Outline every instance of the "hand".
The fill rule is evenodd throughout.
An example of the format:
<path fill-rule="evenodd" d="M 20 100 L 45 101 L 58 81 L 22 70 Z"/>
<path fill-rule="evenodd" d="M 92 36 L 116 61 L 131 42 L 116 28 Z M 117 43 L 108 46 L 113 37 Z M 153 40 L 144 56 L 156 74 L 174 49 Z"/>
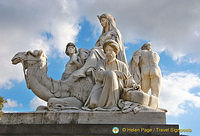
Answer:
<path fill-rule="evenodd" d="M 95 76 L 95 80 L 98 81 L 103 81 L 104 77 L 104 75 L 105 71 L 97 71 L 95 70 L 94 72 Z"/>
<path fill-rule="evenodd" d="M 130 79 L 126 80 L 126 87 L 130 88 L 134 88 L 133 87 L 135 83 L 133 79 Z"/>
<path fill-rule="evenodd" d="M 114 31 L 109 31 L 109 35 L 114 36 L 116 36 L 116 32 Z"/>
<path fill-rule="evenodd" d="M 77 60 L 77 56 L 75 54 L 71 56 L 73 57 L 71 58 L 72 62 L 76 62 Z"/>
<path fill-rule="evenodd" d="M 127 79 L 127 77 L 125 73 L 120 71 L 114 71 L 118 77 L 118 78 L 126 80 L 124 79 Z"/>

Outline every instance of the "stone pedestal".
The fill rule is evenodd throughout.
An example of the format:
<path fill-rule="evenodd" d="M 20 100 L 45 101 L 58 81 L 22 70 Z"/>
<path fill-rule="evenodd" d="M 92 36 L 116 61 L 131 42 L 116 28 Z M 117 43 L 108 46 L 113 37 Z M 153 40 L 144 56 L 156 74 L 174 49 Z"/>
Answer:
<path fill-rule="evenodd" d="M 142 111 L 135 114 L 133 112 L 127 113 L 122 113 L 119 111 L 115 112 L 95 111 L 91 112 L 87 111 L 67 110 L 68 111 L 52 112 L 34 112 L 12 113 L 4 113 L 0 122 L 0 136 L 5 136 L 9 135 L 22 136 L 26 135 L 39 136 L 57 136 L 61 135 L 70 136 L 83 136 L 94 135 L 99 136 L 103 135 L 107 136 L 114 135 L 118 136 L 125 135 L 129 135 L 134 136 L 132 135 L 155 136 L 178 136 L 179 134 L 171 131 L 178 129 L 178 125 L 166 125 L 166 116 L 165 112 Z M 113 134 L 113 129 L 117 127 L 119 131 L 117 134 Z"/>
<path fill-rule="evenodd" d="M 87 111 L 67 110 L 69 111 L 51 112 L 33 112 L 13 113 L 4 113 L 0 122 L 0 124 L 166 124 L 166 116 L 165 112 L 148 112 L 142 111 L 135 114 L 133 112 L 127 113 L 123 113 L 119 111 L 113 112 L 94 111 L 92 112 Z"/>

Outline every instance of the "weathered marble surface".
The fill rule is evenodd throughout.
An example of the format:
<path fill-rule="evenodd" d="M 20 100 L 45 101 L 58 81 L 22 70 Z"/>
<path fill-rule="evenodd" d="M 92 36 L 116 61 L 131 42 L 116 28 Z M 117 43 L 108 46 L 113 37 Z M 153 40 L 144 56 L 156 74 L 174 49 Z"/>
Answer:
<path fill-rule="evenodd" d="M 136 83 L 140 84 L 141 88 L 141 89 L 144 93 L 148 94 L 151 88 L 151 96 L 149 96 L 150 102 L 149 101 L 149 106 L 152 108 L 157 108 L 158 106 L 158 99 L 160 94 L 161 88 L 161 80 L 162 76 L 161 75 L 161 71 L 159 65 L 160 58 L 158 54 L 156 52 L 152 51 L 152 45 L 149 43 L 145 43 L 141 48 L 133 53 L 133 56 L 129 64 L 129 70 L 130 72 L 133 76 Z"/>
<path fill-rule="evenodd" d="M 157 53 L 153 52 L 149 43 L 144 44 L 141 49 L 135 52 L 128 68 L 126 57 L 120 31 L 117 29 L 115 19 L 111 14 L 103 14 L 98 17 L 103 29 L 101 34 L 94 47 L 90 51 L 86 49 L 77 51 L 77 46 L 73 43 L 68 43 L 66 47 L 66 55 L 70 57 L 70 59 L 66 66 L 65 70 L 62 76 L 61 80 L 55 80 L 47 75 L 47 57 L 42 50 L 38 50 L 23 52 L 18 52 L 12 59 L 12 64 L 22 63 L 24 75 L 26 80 L 27 88 L 32 90 L 35 95 L 48 103 L 45 111 L 56 111 L 70 109 L 81 109 L 85 110 L 89 109 L 102 108 L 108 110 L 112 109 L 113 111 L 132 112 L 136 113 L 141 110 L 141 105 L 151 109 L 158 109 L 158 98 L 161 86 L 161 72 L 158 65 L 159 61 L 159 57 Z M 147 93 L 151 88 L 151 96 Z M 119 104 L 120 100 L 123 104 Z"/>
<path fill-rule="evenodd" d="M 119 111 L 114 112 L 102 111 L 95 111 L 91 112 L 85 111 L 71 110 L 67 110 L 69 111 L 51 112 L 41 112 L 31 112 L 11 113 L 4 113 L 2 117 L 2 120 L 0 120 L 0 124 L 166 124 L 166 113 L 164 112 L 152 110 L 146 111 L 142 111 L 135 114 L 132 112 L 127 113 L 123 113 Z"/>

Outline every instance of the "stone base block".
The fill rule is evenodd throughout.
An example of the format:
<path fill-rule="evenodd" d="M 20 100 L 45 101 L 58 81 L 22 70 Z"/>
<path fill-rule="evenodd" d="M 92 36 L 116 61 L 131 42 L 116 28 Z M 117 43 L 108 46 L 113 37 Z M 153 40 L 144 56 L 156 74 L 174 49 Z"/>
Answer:
<path fill-rule="evenodd" d="M 166 124 L 166 113 L 164 112 L 148 111 L 141 111 L 135 114 L 133 112 L 127 113 L 123 113 L 120 111 L 111 112 L 107 111 L 108 112 L 102 111 L 94 111 L 92 112 L 88 111 L 70 110 L 66 110 L 68 111 L 52 112 L 34 112 L 14 113 L 4 113 L 1 120 L 0 119 L 0 124 Z"/>

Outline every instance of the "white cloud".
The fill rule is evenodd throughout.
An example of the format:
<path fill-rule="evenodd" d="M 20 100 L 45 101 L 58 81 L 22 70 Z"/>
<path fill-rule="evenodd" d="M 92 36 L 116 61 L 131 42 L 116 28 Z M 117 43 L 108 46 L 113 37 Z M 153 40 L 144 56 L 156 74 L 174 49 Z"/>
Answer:
<path fill-rule="evenodd" d="M 198 49 L 197 49 L 200 44 L 200 35 L 199 37 L 200 29 L 200 1 L 194 1 L 182 0 L 181 3 L 176 1 L 162 0 L 153 0 L 149 1 L 143 0 L 128 0 L 124 1 L 118 0 L 100 0 L 85 0 L 81 4 L 81 8 L 82 12 L 91 23 L 95 25 L 101 27 L 96 16 L 103 13 L 109 13 L 113 15 L 116 19 L 117 25 L 122 34 L 122 38 L 124 39 L 124 42 L 137 42 L 138 40 L 142 40 L 151 41 L 153 48 L 157 51 L 161 51 L 166 50 L 175 60 L 183 57 L 189 54 L 192 54 L 192 57 L 196 58 L 194 62 L 199 62 L 200 56 Z"/>
<path fill-rule="evenodd" d="M 172 73 L 168 75 L 164 75 L 162 79 L 162 87 L 160 99 L 160 107 L 168 109 L 168 115 L 175 116 L 177 116 L 186 112 L 190 110 L 184 107 L 186 107 L 186 106 L 191 108 L 193 107 L 200 108 L 200 96 L 195 94 L 191 92 L 191 89 L 193 89 L 197 87 L 200 87 L 200 78 L 199 76 L 192 73 L 178 72 L 180 73 Z M 200 93 L 199 91 L 198 94 Z"/>
<path fill-rule="evenodd" d="M 30 101 L 30 103 L 31 109 L 35 109 L 39 106 L 44 105 L 42 106 L 47 106 L 47 102 L 44 101 L 36 96 Z"/>
<path fill-rule="evenodd" d="M 17 106 L 21 107 L 24 106 L 22 104 L 18 104 L 18 102 L 14 100 L 9 99 L 5 100 L 8 102 L 6 103 L 5 104 L 5 108 L 10 108 L 19 107 Z"/>
<path fill-rule="evenodd" d="M 79 16 L 76 10 L 77 9 L 75 1 L 65 0 L 60 0 L 56 1 L 52 0 L 46 0 L 40 1 L 30 0 L 26 1 L 22 0 L 16 1 L 12 0 L 8 1 L 4 0 L 0 2 L 0 36 L 0 60 L 1 64 L 0 77 L 0 88 L 5 87 L 3 88 L 10 89 L 13 85 L 11 80 L 21 81 L 24 79 L 22 70 L 21 66 L 13 66 L 10 61 L 14 54 L 21 51 L 25 51 L 37 49 L 43 49 L 48 56 L 57 50 L 60 56 L 64 56 L 65 45 L 72 40 L 74 42 L 80 28 L 78 25 L 79 21 Z M 46 35 L 48 34 L 51 36 L 50 38 Z"/>

